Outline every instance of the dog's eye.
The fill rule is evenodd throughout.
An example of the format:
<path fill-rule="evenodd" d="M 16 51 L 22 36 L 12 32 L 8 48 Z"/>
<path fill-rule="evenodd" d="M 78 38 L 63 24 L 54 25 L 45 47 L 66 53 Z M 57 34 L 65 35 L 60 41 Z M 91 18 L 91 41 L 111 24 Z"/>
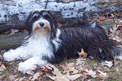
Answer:
<path fill-rule="evenodd" d="M 45 19 L 46 18 L 50 17 L 48 15 L 44 15 Z"/>
<path fill-rule="evenodd" d="M 47 12 L 43 12 L 42 14 L 44 18 L 45 16 L 45 18 L 49 17 L 48 13 Z"/>
<path fill-rule="evenodd" d="M 33 17 L 35 19 L 39 17 L 39 15 L 38 14 L 34 14 Z"/>

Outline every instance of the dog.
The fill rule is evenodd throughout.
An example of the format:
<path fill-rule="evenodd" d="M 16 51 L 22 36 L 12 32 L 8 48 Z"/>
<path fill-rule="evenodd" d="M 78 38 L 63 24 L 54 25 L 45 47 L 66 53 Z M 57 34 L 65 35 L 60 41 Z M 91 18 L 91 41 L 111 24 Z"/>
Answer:
<path fill-rule="evenodd" d="M 49 10 L 43 9 L 37 9 L 32 11 L 31 11 L 25 23 L 26 30 L 28 31 L 28 36 L 25 38 L 25 42 L 19 47 L 15 49 L 11 49 L 3 54 L 4 60 L 7 61 L 12 61 L 22 59 L 28 59 L 23 62 L 19 63 L 18 70 L 24 73 L 25 73 L 31 69 L 32 70 L 34 70 L 37 66 L 38 65 L 43 65 L 47 63 L 58 63 L 62 61 L 63 61 L 64 58 L 74 58 L 78 57 L 78 52 L 82 51 L 81 50 L 82 47 L 84 50 L 88 55 L 93 57 L 99 60 L 99 61 L 106 60 L 113 60 L 113 57 L 120 54 L 115 44 L 112 40 L 110 40 L 104 29 L 96 23 L 94 22 L 89 22 L 84 23 L 80 22 L 79 23 L 76 27 L 57 27 L 56 22 L 56 21 Z"/>

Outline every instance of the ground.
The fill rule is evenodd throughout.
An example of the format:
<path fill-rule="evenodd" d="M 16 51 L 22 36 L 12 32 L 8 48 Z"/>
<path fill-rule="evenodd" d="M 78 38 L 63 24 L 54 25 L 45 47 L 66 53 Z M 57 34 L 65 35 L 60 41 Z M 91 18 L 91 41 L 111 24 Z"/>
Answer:
<path fill-rule="evenodd" d="M 87 56 L 87 54 L 81 48 L 81 52 L 79 52 L 77 53 L 82 55 L 79 55 L 79 58 L 71 59 L 66 59 L 62 62 L 59 64 L 53 64 L 55 65 L 48 64 L 48 65 L 44 67 L 46 68 L 37 66 L 39 67 L 36 70 L 32 71 L 29 73 L 24 74 L 20 72 L 18 72 L 17 68 L 20 61 L 8 62 L 6 62 L 4 61 L 2 56 L 5 51 L 6 50 L 0 50 L 0 81 L 63 81 L 61 80 L 68 81 L 74 81 L 72 80 L 79 81 L 116 81 L 122 81 L 122 64 L 121 60 L 117 60 L 115 56 L 113 61 L 110 61 L 100 62 L 97 60 L 91 57 L 86 58 Z M 118 47 L 122 50 L 122 14 L 121 12 L 119 13 L 112 13 L 108 16 L 110 17 L 100 16 L 96 17 L 98 18 L 89 19 L 92 20 L 97 21 L 100 25 L 104 26 L 106 27 L 104 27 L 107 32 L 109 31 L 109 35 L 110 39 L 112 39 L 118 42 Z M 64 25 L 67 25 L 68 21 L 67 23 Z"/>

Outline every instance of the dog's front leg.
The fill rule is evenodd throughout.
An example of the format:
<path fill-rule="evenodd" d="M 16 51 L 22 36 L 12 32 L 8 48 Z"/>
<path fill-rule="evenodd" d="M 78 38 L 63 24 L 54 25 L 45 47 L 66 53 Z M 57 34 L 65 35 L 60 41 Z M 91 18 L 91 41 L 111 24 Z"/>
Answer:
<path fill-rule="evenodd" d="M 24 73 L 26 73 L 32 70 L 35 70 L 35 67 L 36 69 L 38 64 L 40 66 L 46 64 L 48 62 L 46 60 L 42 60 L 40 56 L 35 56 L 37 57 L 32 57 L 25 61 L 20 63 L 19 64 L 18 70 Z"/>
<path fill-rule="evenodd" d="M 12 61 L 20 59 L 27 58 L 30 56 L 28 55 L 29 51 L 27 51 L 25 46 L 21 46 L 17 48 L 14 50 L 15 49 L 11 49 L 3 54 L 3 57 L 5 61 Z"/>

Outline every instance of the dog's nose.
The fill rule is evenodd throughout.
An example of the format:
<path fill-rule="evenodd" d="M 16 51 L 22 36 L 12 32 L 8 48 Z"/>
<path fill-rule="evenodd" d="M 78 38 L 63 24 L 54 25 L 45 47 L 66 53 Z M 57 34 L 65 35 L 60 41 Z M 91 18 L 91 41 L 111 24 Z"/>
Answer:
<path fill-rule="evenodd" d="M 38 24 L 42 27 L 45 25 L 43 24 L 45 23 L 41 22 Z"/>

